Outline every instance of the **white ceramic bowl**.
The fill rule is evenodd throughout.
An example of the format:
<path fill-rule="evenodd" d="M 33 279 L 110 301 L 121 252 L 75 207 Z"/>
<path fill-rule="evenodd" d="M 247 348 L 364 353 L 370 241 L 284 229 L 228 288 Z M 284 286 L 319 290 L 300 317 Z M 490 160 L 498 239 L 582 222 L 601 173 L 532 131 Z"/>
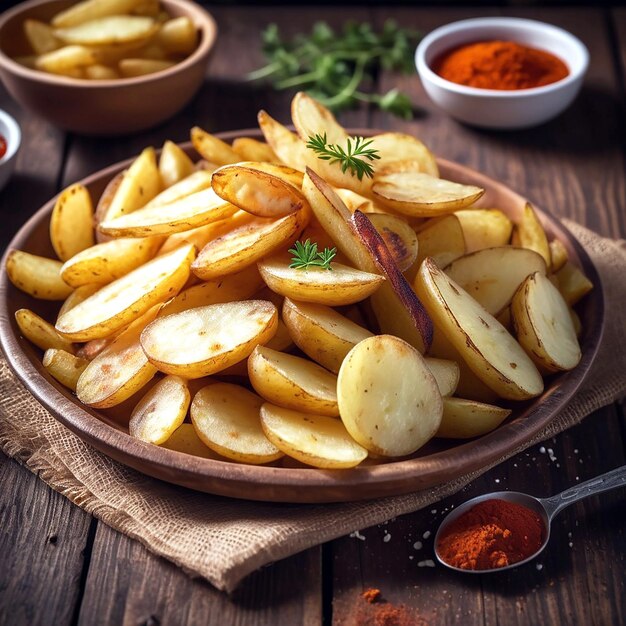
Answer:
<path fill-rule="evenodd" d="M 516 18 L 477 18 L 452 23 L 432 31 L 420 43 L 416 51 L 416 66 L 426 92 L 433 101 L 454 118 L 469 124 L 482 127 L 504 129 L 515 129 L 531 127 L 552 119 L 569 106 L 579 92 L 589 61 L 588 51 L 581 41 L 563 29 L 538 21 Z M 550 52 L 562 59 L 568 67 L 569 75 L 563 79 L 551 84 L 535 88 L 505 91 L 470 87 L 453 83 L 438 76 L 431 68 L 432 63 L 440 54 L 463 44 L 489 40 L 500 40 L 511 41 Z"/>
<path fill-rule="evenodd" d="M 15 120 L 8 114 L 0 109 L 0 133 L 6 141 L 7 146 L 5 154 L 0 160 L 0 190 L 4 187 L 14 170 L 18 152 L 21 141 L 21 131 L 19 126 Z"/>

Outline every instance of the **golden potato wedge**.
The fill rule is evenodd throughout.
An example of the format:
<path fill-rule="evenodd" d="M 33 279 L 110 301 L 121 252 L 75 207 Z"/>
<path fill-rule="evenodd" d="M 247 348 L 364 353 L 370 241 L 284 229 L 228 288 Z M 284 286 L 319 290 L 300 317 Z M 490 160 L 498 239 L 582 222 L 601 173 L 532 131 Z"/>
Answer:
<path fill-rule="evenodd" d="M 306 166 L 306 157 L 307 149 L 305 144 L 300 138 L 274 119 L 262 109 L 258 114 L 258 120 L 259 126 L 267 142 L 274 152 L 283 163 L 290 167 L 300 171 L 304 171 Z"/>
<path fill-rule="evenodd" d="M 101 286 L 101 285 L 94 283 L 81 286 L 74 289 L 65 300 L 61 306 L 57 315 L 57 319 L 66 312 L 96 292 Z"/>
<path fill-rule="evenodd" d="M 308 414 L 267 403 L 261 406 L 261 425 L 268 439 L 286 454 L 307 465 L 324 469 L 334 469 L 355 467 L 368 456 L 367 450 L 354 441 L 341 421 L 327 416 Z"/>
<path fill-rule="evenodd" d="M 278 316 L 276 308 L 272 303 L 261 300 L 244 301 L 203 306 L 159 318 L 146 327 L 141 338 L 141 344 L 149 360 L 163 372 L 188 378 L 199 378 L 223 370 L 247 357 L 257 344 L 266 342 L 276 333 Z"/>
<path fill-rule="evenodd" d="M 572 322 L 574 327 L 577 339 L 580 339 L 583 329 L 581 319 L 577 313 L 574 309 L 570 307 L 569 309 L 570 317 L 572 318 Z"/>
<path fill-rule="evenodd" d="M 80 376 L 90 362 L 62 349 L 50 348 L 45 351 L 42 362 L 42 364 L 49 374 L 64 386 L 72 391 L 76 391 L 77 382 Z"/>
<path fill-rule="evenodd" d="M 19 289 L 38 299 L 49 300 L 65 300 L 73 290 L 61 277 L 62 262 L 56 260 L 43 257 L 19 250 L 10 250 L 6 260 L 6 271 L 11 282 Z"/>
<path fill-rule="evenodd" d="M 337 377 L 315 363 L 303 358 L 283 353 L 259 344 L 248 357 L 248 374 L 252 385 L 259 395 L 274 404 L 304 412 L 335 417 L 339 415 L 337 400 Z"/>
<path fill-rule="evenodd" d="M 583 273 L 579 268 L 568 260 L 559 271 L 554 275 L 558 282 L 558 289 L 568 305 L 573 306 L 589 292 L 593 289 L 593 284 Z"/>
<path fill-rule="evenodd" d="M 66 338 L 76 341 L 85 341 L 105 337 L 126 326 L 156 304 L 164 301 L 177 294 L 185 283 L 189 275 L 191 263 L 195 255 L 195 249 L 190 244 L 150 261 L 120 278 L 104 286 L 98 291 L 60 317 L 56 325 L 57 330 Z"/>
<path fill-rule="evenodd" d="M 371 188 L 376 200 L 385 206 L 404 214 L 415 217 L 435 217 L 468 207 L 478 200 L 484 193 L 484 189 L 471 185 L 464 185 L 434 177 L 428 174 L 419 172 L 403 172 L 375 176 Z"/>
<path fill-rule="evenodd" d="M 374 213 L 368 213 L 368 217 L 383 239 L 393 258 L 399 269 L 403 272 L 407 270 L 416 262 L 418 253 L 418 239 L 415 232 L 402 218 L 388 214 Z"/>
<path fill-rule="evenodd" d="M 34 312 L 28 309 L 18 309 L 15 313 L 15 318 L 19 329 L 22 335 L 35 345 L 44 351 L 52 348 L 65 351 L 71 354 L 75 353 L 74 345 L 56 331 L 55 327 Z"/>
<path fill-rule="evenodd" d="M 95 64 L 98 60 L 95 52 L 84 46 L 76 45 L 67 45 L 36 57 L 35 64 L 36 69 L 47 72 L 77 78 L 83 77 L 82 68 Z"/>
<path fill-rule="evenodd" d="M 443 410 L 442 398 L 434 376 L 417 350 L 399 338 L 389 335 L 379 335 L 365 339 L 357 344 L 347 355 L 340 368 L 337 383 L 337 394 L 341 419 L 352 437 L 361 445 L 371 452 L 386 457 L 397 457 L 412 454 L 429 440 L 436 432 L 440 424 Z"/>
<path fill-rule="evenodd" d="M 513 228 L 512 241 L 513 245 L 519 246 L 533 250 L 538 253 L 544 258 L 547 268 L 550 269 L 551 255 L 547 237 L 540 220 L 534 209 L 530 203 L 526 203 L 522 215 L 521 221 Z"/>
<path fill-rule="evenodd" d="M 431 220 L 417 233 L 418 245 L 418 256 L 414 275 L 425 258 L 430 257 L 441 268 L 446 267 L 456 259 L 466 254 L 467 248 L 463 228 L 457 214 L 451 214 L 435 220 Z"/>
<path fill-rule="evenodd" d="M 558 239 L 555 239 L 549 242 L 550 256 L 551 259 L 550 266 L 552 272 L 558 272 L 567 262 L 569 256 L 567 250 L 562 242 Z"/>
<path fill-rule="evenodd" d="M 232 141 L 232 149 L 240 156 L 240 160 L 244 162 L 252 161 L 253 162 L 278 162 L 279 159 L 269 144 L 247 137 L 238 137 Z"/>
<path fill-rule="evenodd" d="M 428 368 L 434 377 L 442 397 L 450 396 L 456 391 L 460 378 L 460 368 L 458 363 L 452 360 L 429 357 L 425 357 L 425 362 Z"/>
<path fill-rule="evenodd" d="M 299 189 L 292 184 L 268 172 L 257 169 L 240 164 L 223 166 L 214 172 L 212 178 L 212 188 L 218 196 L 244 210 L 259 217 L 281 217 L 299 210 L 309 210 L 308 202 Z"/>
<path fill-rule="evenodd" d="M 337 373 L 346 355 L 357 343 L 372 335 L 370 331 L 355 323 L 330 307 L 293 300 L 285 298 L 282 310 L 283 319 L 293 340 L 300 349 L 311 358 L 330 371 Z"/>
<path fill-rule="evenodd" d="M 196 126 L 191 129 L 191 139 L 193 146 L 203 159 L 220 166 L 239 162 L 241 159 L 238 154 L 234 151 L 230 145 L 211 134 Z"/>
<path fill-rule="evenodd" d="M 447 276 L 431 259 L 425 259 L 417 275 L 415 285 L 417 293 L 434 322 L 460 354 L 479 379 L 505 399 L 524 400 L 540 395 L 544 389 L 543 381 L 535 365 L 515 339 L 507 332 L 505 328 L 464 290 Z"/>
<path fill-rule="evenodd" d="M 141 41 L 146 41 L 158 31 L 158 25 L 151 17 L 127 15 L 111 15 L 98 18 L 74 26 L 55 28 L 54 35 L 63 42 L 70 45 L 89 45 L 93 46 Z"/>
<path fill-rule="evenodd" d="M 202 442 L 191 423 L 182 423 L 161 446 L 161 447 L 183 453 L 208 459 L 225 461 L 226 459 L 212 450 Z"/>
<path fill-rule="evenodd" d="M 318 267 L 303 268 L 291 268 L 283 254 L 259 261 L 258 267 L 264 281 L 273 291 L 287 297 L 297 300 L 330 306 L 338 306 L 350 304 L 363 300 L 376 291 L 385 280 L 383 276 L 357 270 L 339 263 L 331 263 L 331 270 Z"/>
<path fill-rule="evenodd" d="M 454 212 L 461 225 L 466 245 L 466 252 L 470 253 L 482 249 L 507 245 L 510 240 L 513 228 L 513 223 L 503 212 L 497 209 L 466 209 Z"/>
<path fill-rule="evenodd" d="M 136 58 L 125 58 L 119 62 L 118 67 L 120 75 L 127 78 L 147 75 L 162 71 L 174 66 L 177 62 L 169 60 Z"/>
<path fill-rule="evenodd" d="M 483 435 L 495 429 L 510 415 L 511 411 L 497 406 L 460 398 L 452 397 L 443 399 L 444 410 L 441 423 L 435 436 L 441 438 L 467 439 Z"/>
<path fill-rule="evenodd" d="M 582 356 L 573 321 L 567 304 L 558 290 L 544 274 L 536 272 L 527 277 L 516 292 L 511 305 L 511 311 L 517 339 L 528 354 L 541 370 L 549 372 L 566 371 L 575 368 Z"/>
<path fill-rule="evenodd" d="M 304 211 L 296 211 L 284 217 L 277 219 L 255 217 L 214 239 L 208 242 L 200 252 L 192 267 L 193 273 L 204 281 L 221 276 L 238 272 L 280 248 L 287 249 L 304 227 L 308 218 Z"/>
<path fill-rule="evenodd" d="M 53 28 L 49 25 L 41 21 L 33 19 L 26 19 L 23 25 L 24 33 L 33 52 L 38 55 L 47 53 L 57 49 L 62 46 L 61 42 L 54 34 Z"/>
<path fill-rule="evenodd" d="M 117 70 L 109 66 L 98 63 L 84 68 L 85 78 L 92 80 L 112 80 L 119 79 L 120 75 Z"/>
<path fill-rule="evenodd" d="M 241 462 L 253 464 L 261 464 L 270 462 L 282 457 L 283 453 L 266 436 L 261 426 L 260 411 L 263 401 L 260 397 L 241 386 L 227 383 L 217 383 L 204 387 L 195 394 L 191 407 L 191 417 L 194 428 L 199 438 L 209 447 L 224 457 Z"/>
<path fill-rule="evenodd" d="M 439 178 L 439 170 L 434 156 L 426 146 L 417 138 L 403 133 L 388 132 L 379 134 L 373 137 L 372 147 L 378 151 L 381 160 L 376 164 L 376 174 L 406 171 L 417 171 Z M 402 169 L 408 166 L 410 169 Z"/>
<path fill-rule="evenodd" d="M 176 376 L 166 376 L 155 384 L 142 398 L 131 413 L 129 424 L 129 434 L 137 439 L 158 445 L 163 444 L 183 422 L 191 401 L 191 395 L 185 380 Z"/>
<path fill-rule="evenodd" d="M 297 92 L 293 98 L 291 104 L 291 116 L 294 125 L 300 138 L 305 142 L 317 134 L 322 135 L 326 135 L 327 142 L 331 144 L 342 144 L 346 142 L 348 135 L 345 130 L 337 121 L 335 117 L 330 110 L 304 92 Z"/>
<path fill-rule="evenodd" d="M 194 171 L 194 167 L 193 163 L 187 154 L 176 144 L 170 140 L 166 140 L 161 151 L 158 162 L 158 167 L 162 183 L 165 188 L 168 188 L 191 175 Z"/>
<path fill-rule="evenodd" d="M 121 238 L 94 245 L 74 255 L 61 266 L 61 277 L 69 285 L 76 288 L 93 284 L 104 285 L 125 275 L 144 264 L 154 257 L 159 248 L 160 238 Z"/>
<path fill-rule="evenodd" d="M 444 269 L 446 274 L 466 291 L 490 313 L 495 316 L 509 305 L 515 293 L 526 277 L 536 272 L 546 275 L 546 265 L 544 259 L 537 253 L 529 249 L 503 246 L 494 248 L 486 248 L 458 258 Z"/>
<path fill-rule="evenodd" d="M 193 52 L 197 46 L 199 37 L 197 28 L 190 17 L 186 16 L 174 17 L 162 23 L 154 38 L 155 43 L 160 46 L 170 54 L 186 56 Z"/>
<path fill-rule="evenodd" d="M 382 214 L 387 212 L 384 208 L 374 203 L 374 201 L 349 189 L 337 188 L 336 187 L 335 192 L 345 205 L 348 210 L 352 213 L 357 209 L 369 214 L 372 213 L 378 213 Z M 401 219 L 406 220 L 404 216 L 395 215 Z"/>
<path fill-rule="evenodd" d="M 53 17 L 51 22 L 54 27 L 61 28 L 75 26 L 95 19 L 112 15 L 120 15 L 132 12 L 136 8 L 138 7 L 142 0 L 84 0 L 58 13 Z"/>
<path fill-rule="evenodd" d="M 61 261 L 66 261 L 77 253 L 95 244 L 93 228 L 94 211 L 91 197 L 87 188 L 80 184 L 74 184 L 62 191 L 54 205 L 50 220 L 50 239 L 55 252 Z"/>
<path fill-rule="evenodd" d="M 151 199 L 145 206 L 146 208 L 172 204 L 190 195 L 210 188 L 211 186 L 212 173 L 205 170 L 194 171 L 194 172 L 163 190 Z"/>

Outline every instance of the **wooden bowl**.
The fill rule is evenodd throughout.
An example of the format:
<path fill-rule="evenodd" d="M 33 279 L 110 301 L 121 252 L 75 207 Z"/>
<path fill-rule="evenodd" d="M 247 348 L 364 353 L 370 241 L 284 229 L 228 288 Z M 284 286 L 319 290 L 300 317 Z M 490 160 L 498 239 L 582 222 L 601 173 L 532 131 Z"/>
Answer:
<path fill-rule="evenodd" d="M 51 378 L 41 364 L 41 352 L 20 335 L 13 313 L 21 307 L 31 308 L 48 319 L 54 319 L 59 304 L 37 301 L 14 287 L 6 276 L 4 256 L 0 273 L 0 344 L 12 368 L 29 391 L 61 422 L 86 442 L 111 457 L 148 475 L 193 489 L 226 496 L 255 500 L 285 502 L 328 502 L 360 500 L 407 493 L 435 486 L 494 463 L 528 441 L 551 421 L 571 399 L 590 369 L 598 348 L 603 328 L 603 296 L 599 277 L 589 257 L 565 227 L 554 217 L 540 211 L 540 216 L 550 237 L 557 237 L 564 243 L 572 260 L 580 266 L 596 287 L 582 302 L 579 311 L 583 325 L 582 360 L 574 370 L 549 378 L 542 396 L 520 406 L 510 419 L 493 432 L 468 442 L 435 441 L 422 448 L 413 458 L 376 465 L 367 465 L 348 470 L 324 470 L 296 467 L 253 466 L 205 459 L 173 451 L 132 438 L 122 426 L 94 410 L 80 404 L 74 395 Z M 497 206 L 514 219 L 518 218 L 526 201 L 520 195 L 487 177 L 459 164 L 439 160 L 442 176 L 454 180 L 478 185 L 485 188 L 484 206 Z M 22 227 L 9 246 L 44 256 L 53 256 L 48 230 L 49 219 L 54 203 L 52 199 Z M 127 161 L 107 168 L 82 180 L 95 198 L 99 197 L 108 181 L 131 162 Z M 257 130 L 246 130 L 220 134 L 225 141 L 240 136 L 260 137 Z M 366 135 L 372 131 L 357 130 L 351 134 Z"/>
<path fill-rule="evenodd" d="M 87 80 L 55 75 L 25 67 L 14 61 L 13 57 L 30 53 L 23 31 L 23 21 L 29 17 L 47 22 L 59 11 L 73 4 L 73 0 L 32 0 L 19 4 L 0 16 L 0 78 L 15 100 L 52 124 L 66 130 L 89 135 L 120 135 L 147 129 L 171 117 L 186 105 L 196 93 L 204 80 L 207 64 L 217 36 L 217 27 L 210 14 L 190 0 L 161 0 L 162 7 L 173 17 L 189 16 L 200 32 L 199 45 L 190 56 L 168 69 L 140 77 L 111 80 Z"/>

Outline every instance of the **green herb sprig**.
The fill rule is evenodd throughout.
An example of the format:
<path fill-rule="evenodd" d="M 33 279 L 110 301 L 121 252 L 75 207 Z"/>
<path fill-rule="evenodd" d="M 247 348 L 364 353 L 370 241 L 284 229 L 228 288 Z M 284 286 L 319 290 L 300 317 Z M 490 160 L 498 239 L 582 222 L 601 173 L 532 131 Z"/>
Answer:
<path fill-rule="evenodd" d="M 345 150 L 342 146 L 328 143 L 326 132 L 323 135 L 317 134 L 313 137 L 309 137 L 306 147 L 316 152 L 319 159 L 330 161 L 331 164 L 337 162 L 341 164 L 341 168 L 343 173 L 349 170 L 354 177 L 355 174 L 360 181 L 364 176 L 372 178 L 374 174 L 374 169 L 372 164 L 366 160 L 373 161 L 381 158 L 377 150 L 369 147 L 372 143 L 371 139 L 367 140 L 362 137 L 348 138 Z"/>
<path fill-rule="evenodd" d="M 382 70 L 410 73 L 414 71 L 413 60 L 415 47 L 422 35 L 416 31 L 400 28 L 393 20 L 387 20 L 380 32 L 375 32 L 369 23 L 346 22 L 341 32 L 336 32 L 325 22 L 316 23 L 309 34 L 302 33 L 289 40 L 283 40 L 276 24 L 271 24 L 263 31 L 263 50 L 268 64 L 248 75 L 251 80 L 268 79 L 277 90 L 296 89 L 305 91 L 329 108 L 336 111 L 357 106 L 361 102 L 370 103 L 401 118 L 412 119 L 413 107 L 409 97 L 395 88 L 384 94 L 369 93 L 378 73 Z"/>
<path fill-rule="evenodd" d="M 296 241 L 294 248 L 288 250 L 293 255 L 291 265 L 290 263 L 289 268 L 306 269 L 310 267 L 320 267 L 327 270 L 333 270 L 330 264 L 337 252 L 336 248 L 325 248 L 322 252 L 318 252 L 318 247 L 316 243 L 312 243 L 308 238 L 303 245 L 300 241 Z"/>

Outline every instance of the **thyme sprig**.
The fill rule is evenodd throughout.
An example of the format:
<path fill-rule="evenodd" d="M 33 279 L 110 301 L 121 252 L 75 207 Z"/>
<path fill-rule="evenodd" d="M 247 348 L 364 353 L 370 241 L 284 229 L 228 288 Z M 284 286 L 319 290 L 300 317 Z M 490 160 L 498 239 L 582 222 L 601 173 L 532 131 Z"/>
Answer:
<path fill-rule="evenodd" d="M 306 269 L 310 267 L 320 267 L 327 270 L 332 270 L 331 263 L 337 252 L 336 248 L 326 248 L 319 253 L 317 244 L 307 239 L 304 244 L 297 240 L 293 248 L 288 251 L 293 255 L 291 263 L 289 267 L 299 269 Z"/>
<path fill-rule="evenodd" d="M 372 178 L 374 174 L 374 169 L 372 163 L 368 162 L 380 159 L 378 152 L 375 148 L 369 148 L 373 141 L 362 137 L 348 138 L 345 149 L 340 145 L 328 143 L 326 132 L 322 135 L 318 134 L 309 138 L 306 147 L 317 153 L 319 159 L 341 164 L 341 168 L 343 173 L 349 170 L 352 175 L 357 176 L 358 180 L 362 180 L 364 176 Z"/>

